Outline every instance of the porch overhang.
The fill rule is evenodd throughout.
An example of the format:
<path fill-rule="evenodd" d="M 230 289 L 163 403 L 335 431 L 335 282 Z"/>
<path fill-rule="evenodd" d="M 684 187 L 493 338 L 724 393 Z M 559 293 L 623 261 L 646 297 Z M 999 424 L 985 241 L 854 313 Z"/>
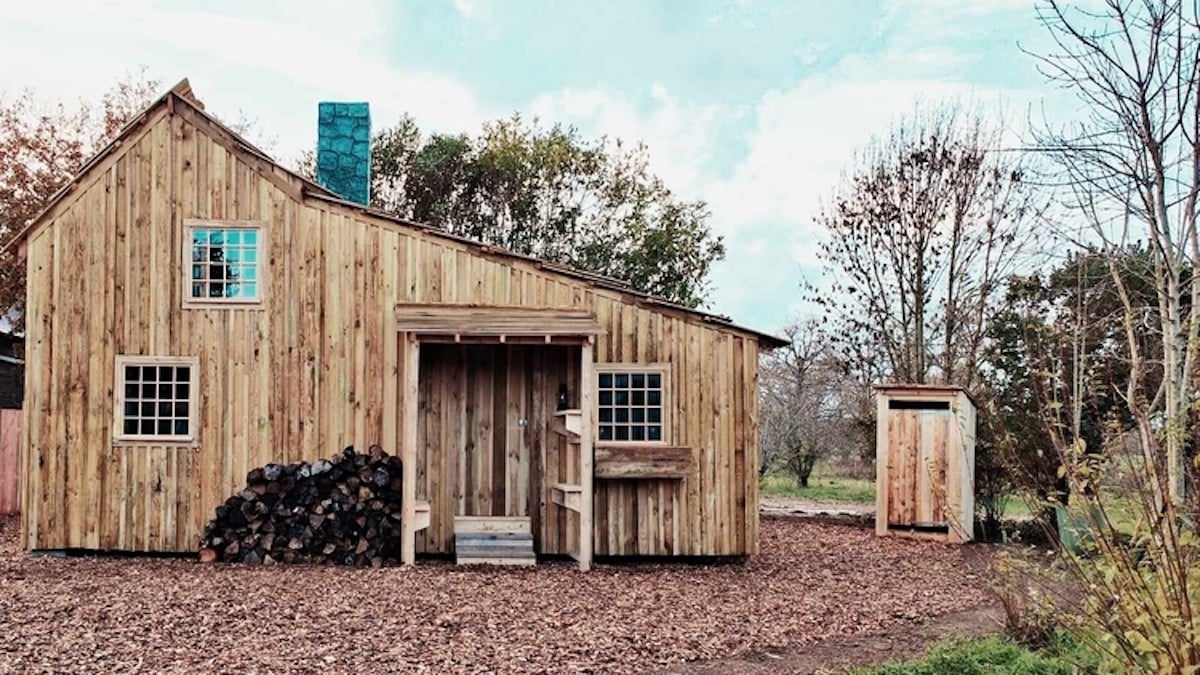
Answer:
<path fill-rule="evenodd" d="M 398 332 L 411 334 L 421 342 L 489 342 L 512 343 L 574 343 L 589 342 L 605 331 L 592 313 L 585 309 L 461 304 L 429 304 L 403 303 L 395 306 Z"/>

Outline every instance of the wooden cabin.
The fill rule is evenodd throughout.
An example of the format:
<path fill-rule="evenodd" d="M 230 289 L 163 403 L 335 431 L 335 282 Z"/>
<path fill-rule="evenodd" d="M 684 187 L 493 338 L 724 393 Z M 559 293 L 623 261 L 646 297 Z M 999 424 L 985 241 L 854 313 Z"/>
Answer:
<path fill-rule="evenodd" d="M 330 172 L 322 186 L 294 174 L 208 114 L 184 81 L 139 115 L 63 189 L 18 239 L 28 267 L 22 542 L 26 548 L 176 552 L 195 551 L 205 523 L 255 466 L 328 458 L 345 447 L 378 445 L 403 459 L 403 560 L 411 564 L 416 554 L 453 554 L 457 537 L 468 531 L 528 532 L 536 555 L 571 555 L 586 569 L 595 556 L 746 556 L 758 552 L 758 355 L 779 339 L 630 289 L 620 282 L 512 253 L 390 216 L 344 198 L 332 183 L 364 179 L 366 168 Z M 318 169 L 353 166 L 365 146 L 364 113 L 355 105 L 323 104 Z"/>
<path fill-rule="evenodd" d="M 878 535 L 926 538 L 953 543 L 972 541 L 974 531 L 974 479 L 976 420 L 976 407 L 966 390 L 958 386 L 896 384 L 875 386 L 877 408 L 876 507 L 876 530 Z"/>

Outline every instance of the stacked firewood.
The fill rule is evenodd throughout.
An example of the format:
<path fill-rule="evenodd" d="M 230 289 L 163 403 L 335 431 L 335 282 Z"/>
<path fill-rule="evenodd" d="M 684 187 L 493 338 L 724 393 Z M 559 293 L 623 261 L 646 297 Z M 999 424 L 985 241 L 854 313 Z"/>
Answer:
<path fill-rule="evenodd" d="M 220 560 L 253 564 L 302 563 L 377 566 L 400 560 L 402 471 L 400 459 L 387 454 L 378 446 L 372 446 L 367 454 L 356 453 L 352 446 L 330 459 L 286 465 L 270 464 L 248 472 L 245 488 L 217 508 L 215 517 L 207 526 L 200 543 L 200 559 L 206 563 Z"/>

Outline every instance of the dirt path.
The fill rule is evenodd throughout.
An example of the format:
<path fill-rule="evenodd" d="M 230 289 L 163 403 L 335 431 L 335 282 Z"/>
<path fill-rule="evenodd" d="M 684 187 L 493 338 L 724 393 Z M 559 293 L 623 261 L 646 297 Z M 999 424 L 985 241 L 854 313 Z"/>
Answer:
<path fill-rule="evenodd" d="M 874 504 L 868 504 L 788 498 L 776 497 L 761 497 L 760 502 L 760 512 L 764 515 L 785 515 L 822 516 L 873 517 L 875 509 Z"/>
<path fill-rule="evenodd" d="M 888 661 L 914 658 L 925 652 L 936 642 L 951 637 L 980 637 L 1002 632 L 1003 610 L 993 598 L 972 608 L 943 614 L 920 624 L 903 624 L 883 631 L 825 637 L 808 643 L 784 648 L 761 650 L 736 656 L 692 663 L 660 671 L 661 675 L 701 674 L 708 675 L 844 673 L 854 668 L 881 664 Z M 761 498 L 760 509 L 764 516 L 790 517 L 805 521 L 830 522 L 870 526 L 874 515 L 873 505 L 780 498 Z M 986 579 L 990 572 L 990 556 L 988 550 L 967 548 L 962 558 L 971 578 Z"/>
<path fill-rule="evenodd" d="M 1001 631 L 1002 614 L 998 604 L 989 604 L 963 611 L 955 612 L 936 617 L 923 625 L 906 626 L 882 633 L 830 637 L 802 646 L 776 650 L 765 650 L 731 658 L 689 664 L 660 672 L 664 675 L 689 674 L 712 675 L 841 673 L 857 667 L 876 665 L 892 660 L 913 658 L 923 653 L 935 642 L 950 637 L 981 637 Z"/>

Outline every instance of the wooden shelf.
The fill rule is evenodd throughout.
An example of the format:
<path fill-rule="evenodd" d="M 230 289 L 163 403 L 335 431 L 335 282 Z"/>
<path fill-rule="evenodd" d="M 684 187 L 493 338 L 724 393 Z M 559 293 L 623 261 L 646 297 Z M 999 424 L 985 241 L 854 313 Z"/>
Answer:
<path fill-rule="evenodd" d="M 567 409 L 561 410 L 555 412 L 555 417 L 560 419 L 566 431 L 577 436 L 582 432 L 582 411 L 577 409 Z"/>
<path fill-rule="evenodd" d="M 427 501 L 416 501 L 414 512 L 414 520 L 413 531 L 419 531 L 430 527 L 431 520 L 430 509 L 430 503 Z"/>
<path fill-rule="evenodd" d="M 580 485 L 561 483 L 556 483 L 552 485 L 552 502 L 575 512 L 580 512 L 582 507 L 582 488 Z"/>
<path fill-rule="evenodd" d="M 616 446 L 596 446 L 595 451 L 595 478 L 613 480 L 650 479 L 683 479 L 692 474 L 696 465 L 694 448 L 684 446 L 646 445 L 631 444 Z"/>

